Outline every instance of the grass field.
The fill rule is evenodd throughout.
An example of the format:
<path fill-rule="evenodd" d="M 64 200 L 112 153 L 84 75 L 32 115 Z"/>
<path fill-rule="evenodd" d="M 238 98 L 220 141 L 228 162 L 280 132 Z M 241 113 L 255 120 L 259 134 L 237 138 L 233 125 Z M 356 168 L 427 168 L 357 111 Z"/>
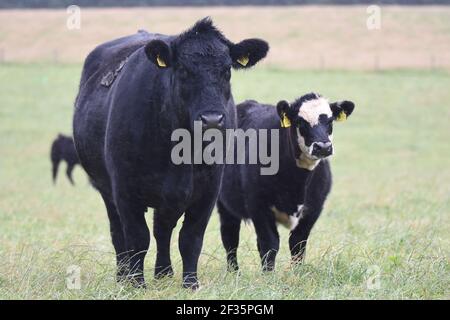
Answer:
<path fill-rule="evenodd" d="M 75 171 L 76 187 L 71 187 L 62 173 L 56 187 L 51 184 L 49 153 L 50 143 L 58 132 L 71 133 L 72 108 L 81 69 L 80 65 L 0 65 L 0 299 L 59 299 L 104 298 L 119 299 L 222 298 L 227 299 L 396 298 L 450 298 L 450 147 L 449 143 L 450 90 L 450 73 L 437 71 L 342 72 L 286 71 L 264 67 L 250 72 L 234 73 L 232 79 L 236 101 L 253 98 L 272 103 L 281 98 L 290 99 L 314 89 L 331 99 L 350 99 L 356 102 L 356 110 L 348 122 L 335 125 L 336 154 L 333 160 L 334 186 L 322 216 L 313 230 L 308 246 L 306 264 L 290 269 L 286 229 L 281 232 L 282 244 L 276 272 L 265 275 L 260 272 L 254 232 L 251 225 L 243 227 L 239 256 L 242 275 L 227 275 L 224 250 L 221 245 L 217 214 L 214 213 L 207 230 L 199 266 L 202 289 L 194 293 L 181 288 L 181 261 L 177 247 L 177 231 L 172 243 L 172 256 L 176 274 L 174 278 L 158 281 L 152 279 L 156 243 L 152 240 L 146 262 L 148 290 L 135 290 L 114 283 L 115 259 L 110 241 L 106 213 L 99 196 L 89 185 L 81 168 Z M 71 264 L 81 267 L 81 290 L 66 289 L 66 271 Z M 153 224 L 151 211 L 147 216 L 148 224 Z M 373 286 L 367 281 L 379 275 Z"/>

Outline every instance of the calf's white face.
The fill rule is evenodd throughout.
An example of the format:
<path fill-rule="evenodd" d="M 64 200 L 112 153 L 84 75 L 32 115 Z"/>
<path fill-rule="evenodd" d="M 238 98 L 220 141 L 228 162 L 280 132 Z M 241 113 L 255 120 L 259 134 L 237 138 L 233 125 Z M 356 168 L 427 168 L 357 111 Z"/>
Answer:
<path fill-rule="evenodd" d="M 333 117 L 332 116 L 332 112 L 328 100 L 322 97 L 318 97 L 317 99 L 309 100 L 302 103 L 298 112 L 298 116 L 308 122 L 311 127 L 319 124 L 319 118 L 321 115 L 325 115 L 329 118 Z"/>
<path fill-rule="evenodd" d="M 333 115 L 329 103 L 325 98 L 318 96 L 317 98 L 303 102 L 300 106 L 298 113 L 298 118 L 299 124 L 296 130 L 298 143 L 301 150 L 308 157 L 313 160 L 316 160 L 320 158 L 325 158 L 332 155 L 333 151 L 332 144 L 332 127 Z"/>
<path fill-rule="evenodd" d="M 330 104 L 327 99 L 315 93 L 310 93 L 299 98 L 294 103 L 290 104 L 285 101 L 280 101 L 277 106 L 277 110 L 282 121 L 282 127 L 290 127 L 290 130 L 294 130 L 298 146 L 301 152 L 300 157 L 297 162 L 300 167 L 312 170 L 317 165 L 319 160 L 329 157 L 333 154 L 333 122 L 336 120 L 345 120 L 352 112 L 354 108 L 354 104 L 349 101 L 336 102 Z"/>

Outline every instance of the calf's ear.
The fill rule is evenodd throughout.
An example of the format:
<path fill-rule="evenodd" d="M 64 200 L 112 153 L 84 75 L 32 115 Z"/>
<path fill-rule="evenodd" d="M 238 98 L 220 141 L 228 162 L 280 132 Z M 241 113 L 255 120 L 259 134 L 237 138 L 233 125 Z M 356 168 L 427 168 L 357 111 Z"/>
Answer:
<path fill-rule="evenodd" d="M 291 122 L 288 116 L 290 108 L 289 104 L 287 101 L 283 100 L 281 101 L 279 101 L 276 107 L 277 109 L 277 111 L 281 121 L 281 127 L 284 128 L 288 128 L 291 126 Z"/>
<path fill-rule="evenodd" d="M 353 111 L 355 106 L 353 102 L 349 101 L 341 101 L 339 102 L 335 102 L 330 104 L 330 107 L 332 111 L 334 119 L 337 121 L 344 121 L 346 120 L 348 116 L 350 116 Z"/>
<path fill-rule="evenodd" d="M 247 39 L 235 44 L 231 45 L 230 49 L 230 53 L 233 63 L 233 68 L 238 69 L 250 68 L 257 63 L 266 56 L 269 49 L 269 45 L 266 41 L 259 39 Z"/>
<path fill-rule="evenodd" d="M 145 52 L 149 60 L 155 64 L 159 68 L 166 68 L 172 66 L 172 56 L 170 47 L 162 40 L 151 40 L 145 47 Z"/>

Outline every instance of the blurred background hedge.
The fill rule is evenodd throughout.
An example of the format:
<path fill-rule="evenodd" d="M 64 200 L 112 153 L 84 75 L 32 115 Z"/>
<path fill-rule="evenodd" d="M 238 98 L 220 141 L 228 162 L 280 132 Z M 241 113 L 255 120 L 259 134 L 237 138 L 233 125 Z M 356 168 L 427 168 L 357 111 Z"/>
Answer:
<path fill-rule="evenodd" d="M 386 4 L 411 5 L 450 4 L 450 0 L 368 0 L 126 0 L 128 1 L 120 0 L 2 0 L 0 3 L 0 8 L 57 8 L 66 7 L 72 4 L 87 7 L 101 7 L 118 6 L 122 7 L 137 6 L 201 6 L 222 5 L 226 6 L 249 5 L 337 5 L 366 4 Z"/>

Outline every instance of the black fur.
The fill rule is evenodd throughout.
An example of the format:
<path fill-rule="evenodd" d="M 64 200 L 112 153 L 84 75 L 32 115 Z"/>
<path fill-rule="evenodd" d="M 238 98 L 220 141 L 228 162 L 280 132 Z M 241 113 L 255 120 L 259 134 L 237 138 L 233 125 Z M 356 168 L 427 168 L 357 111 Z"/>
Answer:
<path fill-rule="evenodd" d="M 75 185 L 72 176 L 72 172 L 75 166 L 80 163 L 77 155 L 72 137 L 59 134 L 52 144 L 51 149 L 51 154 L 50 156 L 52 164 L 52 175 L 53 183 L 56 183 L 57 174 L 59 165 L 61 161 L 66 161 L 67 164 L 66 175 L 72 185 Z"/>
<path fill-rule="evenodd" d="M 100 45 L 86 58 L 77 99 L 73 123 L 75 144 L 82 164 L 104 200 L 109 217 L 112 240 L 117 254 L 118 278 L 122 279 L 126 274 L 138 286 L 145 286 L 143 271 L 144 259 L 149 246 L 150 236 L 144 216 L 147 207 L 154 207 L 154 233 L 157 245 L 157 255 L 155 267 L 155 277 L 173 274 L 170 257 L 170 242 L 172 231 L 181 215 L 186 213 L 179 237 L 179 247 L 183 263 L 183 286 L 194 288 L 198 287 L 197 274 L 197 264 L 201 249 L 205 229 L 219 192 L 223 170 L 223 165 L 173 165 L 169 155 L 174 144 L 170 138 L 173 130 L 179 128 L 192 130 L 194 121 L 206 113 L 216 113 L 224 116 L 224 128 L 235 128 L 235 109 L 230 86 L 230 68 L 233 63 L 230 53 L 235 45 L 225 38 L 212 24 L 210 19 L 202 19 L 193 28 L 177 36 L 168 36 L 143 32 Z M 101 77 L 127 56 L 127 62 L 109 89 L 99 85 Z M 268 46 L 263 40 L 252 44 L 251 52 L 258 51 L 257 57 L 266 56 Z M 156 58 L 165 59 L 166 67 L 159 67 Z"/>
<path fill-rule="evenodd" d="M 260 174 L 260 165 L 226 165 L 222 186 L 218 201 L 218 210 L 220 215 L 222 240 L 226 251 L 229 270 L 238 270 L 237 252 L 241 219 L 251 219 L 254 225 L 257 236 L 257 244 L 261 259 L 263 270 L 273 270 L 275 263 L 275 258 L 279 248 L 279 235 L 277 229 L 277 222 L 272 207 L 276 208 L 280 211 L 293 215 L 297 210 L 299 205 L 303 204 L 305 208 L 297 226 L 290 234 L 289 243 L 292 259 L 296 261 L 302 261 L 308 237 L 313 226 L 321 213 L 325 201 L 331 189 L 332 179 L 330 167 L 328 160 L 324 159 L 311 171 L 306 169 L 299 168 L 296 161 L 302 152 L 298 146 L 296 132 L 297 124 L 295 118 L 302 103 L 308 100 L 315 99 L 320 96 L 314 94 L 310 94 L 302 97 L 291 105 L 284 101 L 280 101 L 276 107 L 269 105 L 264 105 L 254 101 L 247 101 L 237 106 L 238 127 L 246 130 L 250 128 L 259 129 L 280 129 L 280 135 L 279 145 L 280 151 L 279 172 L 273 176 Z M 280 115 L 284 112 L 288 113 L 292 124 L 291 128 L 280 128 Z M 247 143 L 246 151 L 247 155 L 249 151 Z"/>

